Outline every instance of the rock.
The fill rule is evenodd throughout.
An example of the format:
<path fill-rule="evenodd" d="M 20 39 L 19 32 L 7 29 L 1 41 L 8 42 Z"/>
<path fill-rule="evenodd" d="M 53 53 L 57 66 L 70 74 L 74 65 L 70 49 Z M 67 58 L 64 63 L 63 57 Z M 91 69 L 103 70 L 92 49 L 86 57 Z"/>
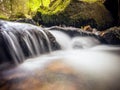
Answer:
<path fill-rule="evenodd" d="M 103 29 L 104 29 L 110 26 L 113 20 L 113 19 L 109 12 L 105 7 L 103 4 L 104 3 L 96 2 L 92 3 L 84 2 L 76 0 L 75 1 L 71 1 L 69 5 L 66 7 L 64 11 L 54 14 L 42 14 L 42 12 L 39 12 L 35 15 L 34 20 L 38 22 L 43 25 L 48 26 L 59 25 L 72 26 L 79 27 L 87 25 L 89 25 L 100 30 Z"/>
<path fill-rule="evenodd" d="M 116 45 L 120 45 L 120 27 L 113 27 L 111 28 L 106 30 L 102 36 L 107 43 L 109 44 Z"/>
<path fill-rule="evenodd" d="M 86 31 L 82 29 L 73 27 L 63 27 L 57 26 L 54 26 L 47 28 L 47 30 L 54 31 L 55 30 L 63 32 L 72 38 L 75 37 L 79 36 L 78 37 L 80 36 L 87 37 L 92 37 L 98 40 L 102 43 L 106 43 L 103 38 L 99 35 L 95 34 L 96 33 Z M 98 30 L 97 32 L 99 32 Z"/>
<path fill-rule="evenodd" d="M 27 18 L 24 18 L 16 20 L 16 22 L 20 22 L 27 23 L 35 25 L 37 25 L 37 23 L 32 19 Z"/>
<path fill-rule="evenodd" d="M 59 44 L 58 43 L 57 41 L 56 43 L 56 39 L 48 30 L 44 30 L 44 31 L 47 35 L 50 41 L 50 44 L 52 48 L 52 50 L 57 50 L 61 48 Z"/>

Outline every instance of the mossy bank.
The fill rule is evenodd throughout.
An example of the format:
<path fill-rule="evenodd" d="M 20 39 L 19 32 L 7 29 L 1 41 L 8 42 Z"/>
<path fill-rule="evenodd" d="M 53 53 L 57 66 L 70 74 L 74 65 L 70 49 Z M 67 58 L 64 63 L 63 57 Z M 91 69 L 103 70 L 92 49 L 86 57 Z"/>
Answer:
<path fill-rule="evenodd" d="M 75 0 L 73 1 L 71 0 L 69 4 L 66 6 L 64 10 L 60 11 L 59 11 L 56 13 L 50 14 L 52 13 L 48 14 L 50 13 L 44 13 L 40 11 L 39 10 L 33 18 L 34 20 L 40 24 L 44 25 L 45 26 L 62 25 L 68 26 L 81 27 L 86 25 L 90 25 L 94 28 L 96 28 L 100 30 L 106 29 L 107 28 L 111 26 L 113 21 L 113 19 L 110 13 L 101 2 L 86 2 Z M 57 7 L 60 7 L 58 6 L 64 3 L 59 3 Z M 63 0 L 64 2 L 67 0 Z"/>

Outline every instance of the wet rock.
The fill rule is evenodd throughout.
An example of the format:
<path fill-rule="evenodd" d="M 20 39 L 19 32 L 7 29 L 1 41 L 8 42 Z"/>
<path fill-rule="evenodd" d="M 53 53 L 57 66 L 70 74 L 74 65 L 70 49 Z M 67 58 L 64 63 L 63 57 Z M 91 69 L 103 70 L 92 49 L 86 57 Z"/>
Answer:
<path fill-rule="evenodd" d="M 105 41 L 109 44 L 116 45 L 120 45 L 120 27 L 114 27 L 107 29 L 104 33 L 102 37 L 103 37 Z"/>
<path fill-rule="evenodd" d="M 61 48 L 59 44 L 58 45 L 58 41 L 57 43 L 56 40 L 54 36 L 47 30 L 44 30 L 48 37 L 50 41 L 50 44 L 52 48 L 52 50 L 57 50 Z"/>
<path fill-rule="evenodd" d="M 54 30 L 63 32 L 72 38 L 75 37 L 80 36 L 87 37 L 91 37 L 95 38 L 101 42 L 102 43 L 106 43 L 104 39 L 99 35 L 94 34 L 96 33 L 89 32 L 79 28 L 71 27 L 63 27 L 57 26 L 54 26 L 47 28 L 47 30 L 54 31 Z"/>
<path fill-rule="evenodd" d="M 26 18 L 22 18 L 17 20 L 16 21 L 16 22 L 29 23 L 30 24 L 37 25 L 37 23 L 32 19 Z"/>

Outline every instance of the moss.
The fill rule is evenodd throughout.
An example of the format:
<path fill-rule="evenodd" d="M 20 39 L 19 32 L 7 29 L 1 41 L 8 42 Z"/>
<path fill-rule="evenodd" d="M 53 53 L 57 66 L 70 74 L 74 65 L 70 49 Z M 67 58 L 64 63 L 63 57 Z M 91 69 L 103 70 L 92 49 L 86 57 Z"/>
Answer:
<path fill-rule="evenodd" d="M 39 8 L 38 7 L 38 12 L 42 13 L 43 14 L 51 15 L 61 12 L 67 7 L 71 0 L 53 0 L 52 2 L 47 5 L 45 4 L 44 6 L 44 2 L 42 6 L 41 4 Z M 48 1 L 49 1 L 50 0 L 48 0 Z"/>
<path fill-rule="evenodd" d="M 0 19 L 7 20 L 8 18 L 6 16 L 2 15 L 1 14 Z"/>
<path fill-rule="evenodd" d="M 27 15 L 31 14 L 29 4 L 28 6 L 29 0 L 1 0 L 0 3 L 0 17 L 3 18 L 10 19 L 19 18 L 23 18 L 23 16 L 29 16 Z"/>

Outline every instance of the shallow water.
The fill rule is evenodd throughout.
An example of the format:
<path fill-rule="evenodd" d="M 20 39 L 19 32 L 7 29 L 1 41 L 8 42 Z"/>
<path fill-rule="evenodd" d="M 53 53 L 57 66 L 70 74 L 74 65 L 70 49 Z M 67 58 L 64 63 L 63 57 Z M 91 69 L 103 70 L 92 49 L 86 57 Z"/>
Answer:
<path fill-rule="evenodd" d="M 43 55 L 39 57 L 26 60 L 25 62 L 14 68 L 9 69 L 1 72 L 0 75 L 0 79 L 2 80 L 0 88 L 0 90 L 7 90 L 7 87 L 9 87 L 9 90 L 58 90 L 68 90 L 66 89 L 73 90 L 120 90 L 120 47 L 115 46 L 111 46 L 100 45 L 87 49 L 79 49 L 63 50 L 52 52 L 49 54 Z M 3 81 L 4 82 L 4 86 L 2 86 Z"/>

